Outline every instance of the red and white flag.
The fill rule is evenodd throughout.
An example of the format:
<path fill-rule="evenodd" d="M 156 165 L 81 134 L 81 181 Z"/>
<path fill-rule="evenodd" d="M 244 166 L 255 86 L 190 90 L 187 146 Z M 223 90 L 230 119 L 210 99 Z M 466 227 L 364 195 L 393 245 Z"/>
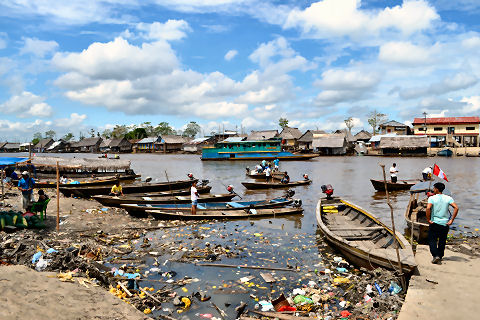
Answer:
<path fill-rule="evenodd" d="M 439 177 L 440 178 L 441 178 L 448 182 L 447 176 L 446 175 L 442 169 L 441 170 L 439 166 L 435 164 L 433 170 L 433 174 Z"/>

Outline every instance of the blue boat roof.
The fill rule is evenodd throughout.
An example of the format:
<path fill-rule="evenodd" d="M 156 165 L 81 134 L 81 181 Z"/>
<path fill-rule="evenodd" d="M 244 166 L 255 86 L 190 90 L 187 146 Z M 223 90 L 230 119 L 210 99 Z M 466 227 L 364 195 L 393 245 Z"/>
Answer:
<path fill-rule="evenodd" d="M 245 140 L 243 141 L 241 137 L 230 137 L 218 143 L 259 143 L 272 142 L 276 142 L 280 143 L 282 141 L 280 140 Z"/>

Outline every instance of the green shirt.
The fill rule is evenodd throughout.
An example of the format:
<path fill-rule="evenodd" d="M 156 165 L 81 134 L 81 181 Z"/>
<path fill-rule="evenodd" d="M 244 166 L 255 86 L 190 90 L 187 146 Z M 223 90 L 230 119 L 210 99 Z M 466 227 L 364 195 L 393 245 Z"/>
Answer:
<path fill-rule="evenodd" d="M 431 221 L 437 224 L 441 225 L 446 226 L 450 218 L 450 214 L 448 210 L 450 204 L 454 203 L 453 198 L 447 195 L 441 194 L 436 195 L 432 196 L 428 199 L 428 203 L 433 205 L 431 212 Z"/>

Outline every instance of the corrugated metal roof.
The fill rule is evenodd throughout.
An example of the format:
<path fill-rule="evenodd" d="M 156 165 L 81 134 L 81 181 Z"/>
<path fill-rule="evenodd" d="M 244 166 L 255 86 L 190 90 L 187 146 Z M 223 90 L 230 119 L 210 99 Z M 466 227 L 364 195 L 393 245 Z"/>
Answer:
<path fill-rule="evenodd" d="M 244 141 L 245 137 L 230 137 L 226 139 L 221 142 L 240 142 Z"/>
<path fill-rule="evenodd" d="M 371 137 L 369 141 L 369 142 L 373 143 L 371 142 L 378 142 L 380 141 L 382 137 L 392 137 L 397 136 L 396 133 L 387 133 L 389 134 L 380 135 L 376 135 Z"/>
<path fill-rule="evenodd" d="M 141 144 L 152 143 L 156 142 L 158 139 L 158 137 L 147 137 L 145 138 L 144 138 L 138 141 L 137 144 Z"/>
<path fill-rule="evenodd" d="M 426 118 L 426 124 L 461 124 L 476 123 L 480 123 L 480 117 L 474 116 L 470 116 L 472 117 L 452 117 L 430 118 Z M 415 118 L 413 124 L 420 125 L 425 123 L 425 118 Z"/>
<path fill-rule="evenodd" d="M 379 125 L 379 127 L 389 126 L 402 127 L 409 127 L 403 123 L 397 122 L 399 121 L 391 120 L 386 122 L 385 122 Z"/>

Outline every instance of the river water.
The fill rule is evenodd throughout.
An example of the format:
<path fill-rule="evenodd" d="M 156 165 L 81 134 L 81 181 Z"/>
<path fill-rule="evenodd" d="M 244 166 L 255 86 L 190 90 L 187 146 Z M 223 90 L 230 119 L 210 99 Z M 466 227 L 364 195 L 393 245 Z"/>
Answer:
<path fill-rule="evenodd" d="M 175 281 L 186 276 L 200 280 L 175 291 L 180 295 L 190 295 L 194 292 L 201 290 L 212 296 L 212 301 L 231 316 L 235 314 L 234 308 L 242 300 L 248 302 L 250 309 L 256 302 L 254 298 L 267 299 L 269 295 L 276 297 L 281 292 L 290 293 L 292 289 L 308 283 L 314 270 L 322 268 L 334 252 L 327 248 L 318 235 L 315 213 L 315 206 L 321 194 L 321 184 L 332 184 L 336 195 L 351 201 L 373 213 L 386 224 L 390 226 L 390 214 L 384 193 L 374 191 L 369 178 L 382 179 L 381 163 L 385 164 L 387 171 L 393 162 L 398 163 L 399 179 L 421 178 L 421 171 L 435 162 L 444 170 L 450 181 L 448 185 L 460 210 L 453 229 L 458 233 L 470 232 L 479 227 L 480 181 L 476 170 L 480 162 L 480 158 L 387 158 L 366 156 L 362 157 L 322 157 L 307 161 L 280 162 L 280 169 L 289 173 L 292 181 L 301 180 L 305 172 L 314 182 L 309 186 L 295 188 L 295 197 L 303 200 L 304 216 L 246 221 L 211 222 L 198 225 L 156 231 L 146 234 L 151 246 L 148 250 L 153 251 L 170 241 L 169 246 L 182 250 L 187 254 L 195 250 L 219 245 L 233 253 L 230 257 L 223 255 L 215 263 L 238 265 L 244 264 L 271 267 L 299 266 L 302 272 L 273 272 L 278 281 L 271 288 L 260 277 L 261 270 L 196 266 L 192 263 L 169 262 L 167 257 L 154 258 L 148 255 L 144 257 L 147 267 L 144 271 L 156 266 L 162 272 L 148 275 L 152 279 L 167 279 L 160 274 L 167 271 L 176 271 Z M 283 196 L 284 190 L 246 191 L 240 182 L 247 180 L 244 167 L 253 167 L 257 163 L 250 161 L 219 161 L 205 162 L 195 155 L 121 154 L 122 159 L 131 159 L 132 168 L 144 178 L 149 176 L 158 181 L 166 181 L 166 174 L 170 180 L 187 179 L 186 174 L 190 172 L 197 178 L 210 180 L 213 193 L 225 193 L 226 185 L 233 185 L 237 193 L 245 199 L 262 199 Z M 408 192 L 398 192 L 391 195 L 397 228 L 403 230 L 405 226 L 404 213 L 409 197 Z M 198 314 L 209 313 L 218 316 L 217 312 L 206 302 L 202 303 L 195 301 L 191 308 L 182 314 L 197 320 Z M 248 285 L 238 285 L 238 279 L 250 275 L 257 277 Z M 158 283 L 143 282 L 143 284 L 161 289 Z M 166 304 L 161 307 L 166 309 L 175 310 L 173 306 Z M 96 155 L 82 155 L 86 157 L 96 157 Z M 71 157 L 80 155 L 61 155 Z"/>

